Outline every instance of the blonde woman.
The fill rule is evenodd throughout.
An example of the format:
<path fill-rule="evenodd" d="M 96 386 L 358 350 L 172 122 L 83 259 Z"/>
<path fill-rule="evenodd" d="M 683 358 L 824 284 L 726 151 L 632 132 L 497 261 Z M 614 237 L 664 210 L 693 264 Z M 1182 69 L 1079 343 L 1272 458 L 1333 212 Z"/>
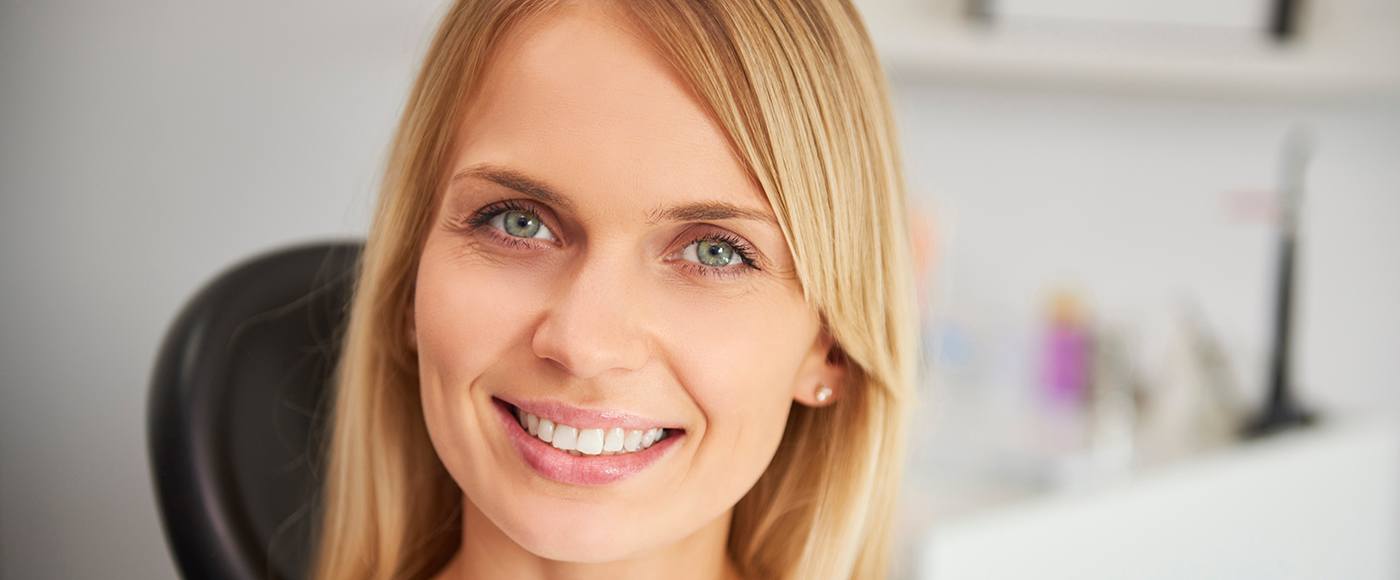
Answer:
<path fill-rule="evenodd" d="M 882 578 L 887 574 L 904 426 L 916 361 L 914 300 L 901 178 L 884 82 L 862 24 L 849 2 L 834 0 L 712 0 L 542 1 L 462 0 L 449 9 L 431 45 L 401 120 L 377 214 L 365 248 L 338 378 L 316 578 L 565 579 Z"/>

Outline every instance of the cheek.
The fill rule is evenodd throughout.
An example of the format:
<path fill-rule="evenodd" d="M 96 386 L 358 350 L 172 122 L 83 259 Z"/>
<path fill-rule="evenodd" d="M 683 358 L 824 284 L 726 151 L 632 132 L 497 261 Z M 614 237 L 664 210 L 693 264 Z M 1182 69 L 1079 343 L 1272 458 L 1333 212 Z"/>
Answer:
<path fill-rule="evenodd" d="M 781 438 L 792 401 L 793 385 L 804 357 L 816 336 L 816 322 L 798 296 L 766 295 L 698 302 L 721 309 L 696 316 L 696 303 L 671 305 L 672 311 L 692 314 L 670 317 L 671 330 L 665 334 L 678 338 L 666 348 L 680 383 L 686 386 L 705 418 L 698 459 L 718 468 L 746 489 L 768 465 Z"/>
<path fill-rule="evenodd" d="M 676 341 L 671 351 L 677 355 L 685 372 L 700 375 L 684 382 L 699 390 L 697 396 L 709 400 L 731 398 L 789 400 L 791 383 L 805 354 L 816 336 L 815 321 L 799 298 L 769 291 L 739 296 L 678 300 L 667 307 L 670 331 L 665 334 Z"/>
<path fill-rule="evenodd" d="M 420 368 L 437 376 L 448 386 L 464 389 L 512 344 L 529 344 L 526 333 L 542 299 L 538 275 L 527 270 L 506 268 L 483 262 L 458 259 L 444 243 L 430 244 L 425 249 L 419 269 L 415 294 L 415 323 L 419 348 Z"/>
<path fill-rule="evenodd" d="M 529 279 L 530 273 L 500 267 L 486 261 L 463 259 L 449 240 L 430 238 L 419 265 L 414 302 L 414 321 L 418 351 L 418 362 L 423 409 L 429 433 L 441 459 L 462 484 L 467 474 L 490 472 L 480 468 L 493 459 L 482 453 L 471 453 L 470 434 L 486 428 L 482 418 L 491 416 L 480 397 L 474 397 L 473 388 L 486 370 L 521 340 L 540 303 L 538 280 Z"/>

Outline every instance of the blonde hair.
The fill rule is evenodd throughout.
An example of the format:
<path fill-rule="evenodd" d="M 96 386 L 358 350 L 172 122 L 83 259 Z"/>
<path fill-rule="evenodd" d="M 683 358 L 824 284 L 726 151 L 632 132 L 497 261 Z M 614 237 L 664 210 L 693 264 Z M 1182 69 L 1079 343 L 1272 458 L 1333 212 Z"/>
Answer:
<path fill-rule="evenodd" d="M 736 505 L 727 548 L 743 575 L 753 578 L 883 578 L 888 572 L 905 426 L 917 365 L 917 320 L 902 177 L 885 82 L 861 20 L 848 0 L 632 0 L 611 3 L 645 31 L 725 131 L 733 148 L 769 200 L 793 254 L 805 299 L 817 310 L 848 364 L 848 379 L 836 404 L 816 409 L 794 404 L 778 452 L 756 484 Z M 435 35 L 403 113 L 390 157 L 377 213 L 365 247 L 339 369 L 315 569 L 317 579 L 431 577 L 453 554 L 460 542 L 461 492 L 436 456 L 427 434 L 419 400 L 416 359 L 407 337 L 418 258 L 450 161 L 451 137 L 465 101 L 479 81 L 492 48 L 511 27 L 558 2 L 548 0 L 461 0 L 451 7 Z"/>

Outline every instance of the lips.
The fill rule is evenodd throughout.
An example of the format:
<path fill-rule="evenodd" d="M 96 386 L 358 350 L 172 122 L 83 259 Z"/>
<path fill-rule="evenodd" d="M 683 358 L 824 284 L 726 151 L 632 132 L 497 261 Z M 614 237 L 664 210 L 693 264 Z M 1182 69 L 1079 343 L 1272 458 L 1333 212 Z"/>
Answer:
<path fill-rule="evenodd" d="M 523 402 L 520 406 L 493 397 L 494 405 L 510 440 L 526 464 L 543 477 L 563 484 L 589 486 L 606 485 L 640 473 L 667 455 L 667 451 L 684 436 L 684 430 L 677 427 L 663 427 L 648 419 L 624 413 L 588 411 L 550 402 Z M 535 427 L 531 430 L 529 418 L 534 418 Z M 544 432 L 546 424 L 551 432 Z"/>

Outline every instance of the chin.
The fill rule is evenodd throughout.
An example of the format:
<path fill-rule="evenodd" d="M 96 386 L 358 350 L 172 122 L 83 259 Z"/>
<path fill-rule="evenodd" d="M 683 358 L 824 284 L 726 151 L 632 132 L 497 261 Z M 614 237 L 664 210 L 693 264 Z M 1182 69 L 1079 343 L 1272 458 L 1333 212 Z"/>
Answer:
<path fill-rule="evenodd" d="M 624 513 L 609 506 L 587 506 L 573 500 L 551 499 L 535 504 L 535 509 L 520 510 L 507 517 L 505 522 L 497 522 L 501 530 L 526 551 L 548 560 L 584 563 L 599 563 L 624 560 L 657 548 L 676 540 L 633 514 Z"/>

